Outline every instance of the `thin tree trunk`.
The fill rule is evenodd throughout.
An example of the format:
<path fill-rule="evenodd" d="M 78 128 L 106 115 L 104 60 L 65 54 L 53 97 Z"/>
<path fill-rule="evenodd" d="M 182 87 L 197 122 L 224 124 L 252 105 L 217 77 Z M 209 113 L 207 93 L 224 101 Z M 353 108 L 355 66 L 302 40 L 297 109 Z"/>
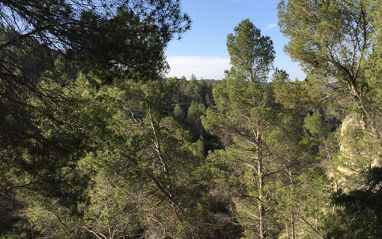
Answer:
<path fill-rule="evenodd" d="M 259 213 L 259 238 L 261 239 L 265 239 L 266 237 L 265 213 L 264 200 L 263 190 L 264 188 L 264 174 L 262 149 L 262 145 L 260 134 L 258 134 L 257 141 L 257 146 L 258 144 L 257 151 L 257 155 L 258 167 L 257 171 L 258 175 L 258 192 L 259 203 L 258 207 Z"/>
<path fill-rule="evenodd" d="M 291 235 L 292 233 L 291 238 L 294 239 L 295 239 L 296 235 L 295 234 L 295 226 L 294 209 L 293 200 L 291 200 L 290 205 L 291 213 L 290 217 L 291 223 Z M 293 181 L 292 174 L 291 170 L 288 170 L 289 177 L 290 181 L 290 184 L 293 185 Z M 293 192 L 294 190 L 293 190 L 292 193 L 295 193 Z M 294 187 L 292 188 L 294 189 Z"/>
<path fill-rule="evenodd" d="M 291 225 L 292 239 L 295 239 L 296 235 L 295 237 L 295 222 L 294 217 L 293 206 L 292 204 L 291 221 Z"/>

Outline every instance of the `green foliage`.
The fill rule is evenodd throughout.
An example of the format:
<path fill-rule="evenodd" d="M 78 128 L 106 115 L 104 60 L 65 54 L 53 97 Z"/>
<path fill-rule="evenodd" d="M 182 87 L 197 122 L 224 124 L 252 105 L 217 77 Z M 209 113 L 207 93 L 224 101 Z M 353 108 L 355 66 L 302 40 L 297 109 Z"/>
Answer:
<path fill-rule="evenodd" d="M 176 120 L 186 128 L 188 128 L 192 134 L 192 141 L 195 142 L 202 138 L 203 140 L 205 156 L 211 150 L 222 147 L 217 137 L 213 136 L 204 129 L 201 123 L 200 116 L 205 114 L 206 108 L 214 106 L 214 101 L 212 93 L 212 88 L 213 84 L 219 84 L 213 81 L 197 80 L 194 75 L 192 80 L 188 81 L 184 78 L 179 79 L 175 78 L 171 78 L 167 79 L 165 84 L 174 86 L 174 97 L 167 103 L 168 111 L 172 111 Z"/>
<path fill-rule="evenodd" d="M 234 34 L 229 34 L 227 38 L 227 48 L 230 55 L 231 64 L 232 64 L 231 74 L 237 74 L 237 77 L 242 77 L 247 80 L 254 82 L 263 81 L 267 78 L 270 69 L 271 69 L 274 58 L 275 52 L 273 48 L 273 44 L 269 37 L 261 35 L 260 29 L 256 28 L 249 19 L 245 19 L 234 28 Z"/>
<path fill-rule="evenodd" d="M 90 192 L 94 182 L 100 183 L 95 176 L 94 169 L 84 170 L 80 166 L 84 156 L 91 152 L 105 152 L 113 137 L 113 118 L 116 114 L 116 105 L 106 101 L 114 88 L 123 81 L 133 80 L 140 81 L 156 79 L 167 67 L 163 57 L 163 51 L 168 41 L 189 28 L 189 17 L 180 11 L 179 1 L 140 1 L 109 1 L 101 4 L 90 1 L 9 1 L 1 3 L 4 11 L 0 25 L 1 56 L 0 105 L 1 128 L 0 151 L 2 158 L 0 169 L 2 175 L 0 193 L 7 196 L 0 199 L 0 210 L 4 216 L 1 220 L 0 226 L 2 233 L 27 237 L 39 236 L 55 238 L 69 238 L 92 234 L 83 227 L 83 215 L 86 211 L 88 203 L 99 203 Z M 105 82 L 114 83 L 108 94 L 100 90 L 100 84 Z M 77 77 L 79 69 L 83 72 L 93 73 Z M 192 149 L 196 152 L 201 148 L 195 143 Z M 99 169 L 110 165 L 105 163 Z M 120 199 L 116 197 L 116 205 Z M 109 103 L 109 108 L 104 106 Z"/>
<path fill-rule="evenodd" d="M 225 146 L 225 150 L 216 150 L 208 155 L 207 161 L 218 188 L 223 188 L 230 194 L 235 205 L 235 210 L 239 222 L 243 228 L 245 238 L 257 237 L 261 238 L 277 236 L 282 226 L 277 221 L 277 216 L 272 216 L 275 212 L 274 189 L 273 182 L 277 177 L 284 166 L 279 160 L 286 156 L 282 151 L 287 133 L 283 130 L 288 128 L 288 123 L 293 122 L 287 120 L 287 115 L 280 105 L 275 102 L 272 85 L 264 82 L 266 75 L 273 60 L 273 48 L 269 38 L 261 37 L 259 31 L 247 20 L 243 20 L 235 30 L 235 37 L 231 33 L 228 37 L 227 44 L 233 64 L 232 70 L 226 80 L 214 86 L 213 93 L 216 107 L 207 109 L 206 116 L 202 116 L 202 123 L 208 131 L 219 136 Z M 269 44 L 265 51 L 259 51 L 253 44 L 258 41 Z M 250 67 L 245 64 L 249 62 Z"/>
<path fill-rule="evenodd" d="M 290 37 L 290 41 L 286 47 L 286 50 L 294 60 L 299 61 L 307 73 L 331 78 L 336 84 L 336 86 L 354 97 L 360 103 L 361 99 L 367 92 L 369 88 L 365 75 L 365 71 L 369 68 L 369 56 L 374 38 L 373 34 L 374 29 L 371 25 L 371 10 L 373 7 L 371 1 L 350 1 L 346 0 L 340 1 L 304 1 L 295 0 L 286 2 L 282 0 L 279 4 L 279 24 L 282 32 L 285 36 Z"/>
<path fill-rule="evenodd" d="M 167 65 L 163 63 L 163 50 L 167 43 L 176 35 L 185 32 L 190 26 L 190 18 L 181 12 L 179 0 L 140 1 L 104 1 L 100 3 L 85 0 L 75 1 L 15 1 L 2 2 L 4 13 L 0 23 L 3 28 L 15 36 L 2 42 L 1 47 L 2 52 L 8 55 L 14 46 L 20 47 L 28 53 L 39 53 L 39 47 L 45 53 L 53 52 L 69 56 L 71 60 L 76 60 L 77 64 L 81 65 L 81 70 L 89 70 L 105 76 L 104 81 L 109 80 L 111 75 L 123 75 L 127 77 L 133 77 L 138 80 L 148 76 L 153 77 L 160 71 L 166 69 Z M 25 59 L 34 60 L 33 54 L 25 54 Z M 31 79 L 22 77 L 23 83 L 32 83 Z M 19 71 L 24 72 L 28 70 L 23 64 Z M 13 62 L 8 64 L 3 66 L 7 69 Z M 39 46 L 33 45 L 34 42 L 40 42 Z M 16 74 L 10 74 L 12 79 Z"/>
<path fill-rule="evenodd" d="M 327 124 L 324 120 L 322 116 L 319 112 L 318 110 L 311 115 L 309 113 L 305 119 L 304 118 L 304 123 L 305 127 L 311 135 L 321 138 L 325 138 L 327 137 L 329 133 L 329 129 Z"/>
<path fill-rule="evenodd" d="M 277 71 L 272 79 L 272 83 L 277 103 L 281 103 L 284 107 L 293 108 L 298 108 L 298 107 L 302 110 L 305 108 L 314 106 L 320 103 L 327 98 L 333 94 L 331 90 L 321 83 L 316 80 L 310 76 L 306 79 L 302 81 L 297 80 L 293 81 L 290 80 L 288 74 L 284 71 Z"/>
<path fill-rule="evenodd" d="M 331 209 L 328 203 L 331 193 L 331 181 L 327 178 L 326 173 L 322 168 L 313 167 L 298 175 L 294 175 L 290 179 L 293 183 L 286 185 L 281 185 L 279 182 L 276 193 L 277 201 L 276 210 L 279 215 L 280 213 L 280 220 L 285 224 L 285 228 L 281 235 L 298 238 L 300 237 L 309 238 L 322 237 L 324 234 L 324 228 L 326 221 L 324 220 L 330 211 Z"/>
<path fill-rule="evenodd" d="M 201 163 L 202 151 L 202 142 L 191 143 L 189 134 L 173 117 L 169 117 L 163 114 L 163 108 L 168 99 L 172 97 L 169 93 L 171 90 L 159 80 L 143 83 L 126 82 L 118 87 L 101 89 L 94 98 L 101 99 L 101 103 L 110 114 L 105 126 L 107 131 L 94 136 L 97 154 L 95 155 L 96 169 L 101 174 L 93 179 L 94 186 L 91 201 L 94 206 L 86 207 L 88 217 L 92 218 L 89 229 L 97 233 L 108 234 L 106 228 L 117 224 L 120 229 L 114 228 L 122 235 L 133 235 L 138 232 L 143 235 L 157 237 L 174 236 L 182 230 L 192 234 L 197 225 L 190 225 L 187 218 L 198 210 L 198 203 L 203 203 L 199 197 L 191 198 L 198 190 L 197 169 Z M 96 219 L 102 214 L 101 220 Z M 106 182 L 103 178 L 110 178 Z"/>
<path fill-rule="evenodd" d="M 381 220 L 381 201 L 380 182 L 381 168 L 372 168 L 367 173 L 368 176 L 366 184 L 370 186 L 364 190 L 356 190 L 346 193 L 340 191 L 333 195 L 332 199 L 332 203 L 337 206 L 337 216 L 332 221 L 328 221 L 326 226 L 327 234 L 327 238 L 346 238 L 350 237 L 365 238 L 378 238 L 382 235 Z"/>
<path fill-rule="evenodd" d="M 199 80 L 193 74 L 190 80 L 174 78 L 164 79 L 160 75 L 168 68 L 162 54 L 169 40 L 189 28 L 188 16 L 181 13 L 178 0 L 138 1 L 105 1 L 103 5 L 89 1 L 2 1 L 4 16 L 0 21 L 0 127 L 0 238 L 275 238 L 381 238 L 381 168 L 381 83 L 381 0 L 302 1 L 298 0 L 281 1 L 279 5 L 280 28 L 291 40 L 286 49 L 293 59 L 300 61 L 308 75 L 304 81 L 291 81 L 286 71 L 276 70 L 271 82 L 267 82 L 275 54 L 271 39 L 265 36 L 247 19 L 239 23 L 226 40 L 232 66 L 223 81 Z"/>
<path fill-rule="evenodd" d="M 174 109 L 173 113 L 175 118 L 180 122 L 184 122 L 185 120 L 185 114 L 180 105 L 178 104 L 176 104 L 174 108 Z"/>

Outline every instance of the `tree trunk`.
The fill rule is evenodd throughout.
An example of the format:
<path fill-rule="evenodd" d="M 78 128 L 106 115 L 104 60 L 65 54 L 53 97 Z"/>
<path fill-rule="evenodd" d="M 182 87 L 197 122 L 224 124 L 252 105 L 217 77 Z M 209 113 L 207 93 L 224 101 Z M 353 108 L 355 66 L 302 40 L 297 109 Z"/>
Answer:
<path fill-rule="evenodd" d="M 291 235 L 292 233 L 291 238 L 294 239 L 295 239 L 296 235 L 295 234 L 295 226 L 294 209 L 293 200 L 291 200 L 290 204 L 291 216 L 290 214 L 291 226 Z M 290 181 L 290 184 L 293 185 L 293 179 L 291 170 L 288 170 L 289 177 Z M 294 188 L 292 192 L 293 194 L 294 192 Z M 290 196 L 292 196 L 291 194 Z"/>
<path fill-rule="evenodd" d="M 266 237 L 265 213 L 264 200 L 263 192 L 264 186 L 263 158 L 262 151 L 262 143 L 260 137 L 258 133 L 257 146 L 257 155 L 258 167 L 257 171 L 258 177 L 258 195 L 259 203 L 258 207 L 259 213 L 259 238 L 261 239 L 265 239 Z"/>

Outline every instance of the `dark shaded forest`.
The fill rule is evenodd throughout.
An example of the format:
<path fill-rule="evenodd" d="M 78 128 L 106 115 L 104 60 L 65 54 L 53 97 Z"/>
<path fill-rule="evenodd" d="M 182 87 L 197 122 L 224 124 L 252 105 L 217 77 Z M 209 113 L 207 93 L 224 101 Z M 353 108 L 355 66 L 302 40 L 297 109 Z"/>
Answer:
<path fill-rule="evenodd" d="M 273 65 L 275 54 L 272 40 L 266 36 L 248 19 L 241 21 L 227 37 L 227 48 L 232 66 L 221 81 L 211 80 L 164 77 L 169 67 L 163 53 L 169 41 L 179 38 L 192 27 L 190 17 L 181 11 L 180 0 L 0 0 L 0 239 L 31 238 L 123 239 L 154 238 L 210 239 L 269 238 L 382 238 L 382 78 L 382 0 L 282 0 L 278 5 L 280 31 L 290 39 L 285 51 L 300 64 L 307 76 L 303 81 L 289 79 L 288 69 L 276 69 Z"/>

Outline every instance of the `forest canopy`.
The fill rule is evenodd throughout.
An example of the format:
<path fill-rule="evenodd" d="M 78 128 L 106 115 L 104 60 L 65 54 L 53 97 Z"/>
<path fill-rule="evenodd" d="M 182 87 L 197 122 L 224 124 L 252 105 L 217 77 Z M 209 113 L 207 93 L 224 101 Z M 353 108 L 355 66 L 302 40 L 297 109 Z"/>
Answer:
<path fill-rule="evenodd" d="M 275 53 L 272 39 L 264 34 L 248 19 L 241 20 L 227 37 L 227 49 L 232 64 L 222 81 L 197 79 L 193 74 L 191 79 L 163 76 L 168 67 L 164 54 L 167 44 L 191 28 L 190 16 L 182 12 L 180 0 L 96 0 L 36 0 L 30 1 L 0 0 L 0 239 L 23 238 L 191 238 L 382 238 L 381 200 L 382 164 L 381 154 L 382 114 L 381 54 L 382 0 L 295 0 L 281 1 L 278 6 L 280 30 L 290 40 L 285 49 L 292 59 L 300 63 L 307 75 L 303 81 L 290 80 L 287 69 L 274 69 Z"/>

